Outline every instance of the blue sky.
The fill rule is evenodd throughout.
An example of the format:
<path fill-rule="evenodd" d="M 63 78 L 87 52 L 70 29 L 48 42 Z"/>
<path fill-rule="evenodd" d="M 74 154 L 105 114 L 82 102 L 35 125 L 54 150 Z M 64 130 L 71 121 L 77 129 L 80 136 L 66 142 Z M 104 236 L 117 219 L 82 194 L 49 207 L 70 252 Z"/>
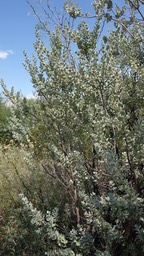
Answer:
<path fill-rule="evenodd" d="M 30 82 L 30 77 L 26 70 L 24 69 L 23 64 L 24 60 L 23 51 L 25 50 L 28 54 L 31 59 L 32 52 L 34 53 L 33 43 L 35 42 L 35 27 L 38 22 L 37 18 L 34 15 L 30 7 L 25 0 L 0 0 L 0 77 L 4 80 L 6 84 L 8 89 L 9 89 L 13 86 L 17 92 L 19 89 L 24 96 L 30 96 L 34 90 L 33 91 L 32 85 Z M 78 0 L 77 2 L 86 10 L 87 6 L 91 6 L 91 0 L 82 1 L 84 0 Z M 54 6 L 61 7 L 65 0 L 50 0 Z M 0 87 L 0 93 L 2 90 Z"/>
<path fill-rule="evenodd" d="M 32 90 L 32 86 L 30 83 L 30 78 L 28 74 L 25 70 L 22 64 L 24 61 L 23 51 L 26 50 L 28 54 L 32 55 L 33 49 L 33 45 L 35 38 L 34 28 L 37 22 L 28 5 L 25 0 L 1 0 L 0 3 L 0 78 L 4 79 L 5 82 L 8 88 L 14 87 L 16 91 L 20 89 L 23 94 L 27 95 L 31 94 Z M 1 87 L 0 90 L 1 92 Z"/>

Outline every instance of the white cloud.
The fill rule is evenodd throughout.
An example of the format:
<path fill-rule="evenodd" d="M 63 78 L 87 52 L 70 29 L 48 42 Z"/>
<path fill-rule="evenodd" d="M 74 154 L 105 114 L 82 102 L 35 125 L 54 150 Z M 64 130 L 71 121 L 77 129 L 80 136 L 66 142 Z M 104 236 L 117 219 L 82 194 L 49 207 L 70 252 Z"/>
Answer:
<path fill-rule="evenodd" d="M 13 54 L 13 51 L 11 50 L 7 50 L 3 51 L 0 51 L 0 59 L 5 59 L 11 54 Z"/>
<path fill-rule="evenodd" d="M 35 96 L 32 92 L 31 94 L 26 95 L 26 98 L 29 99 L 35 99 L 36 98 L 36 94 Z"/>

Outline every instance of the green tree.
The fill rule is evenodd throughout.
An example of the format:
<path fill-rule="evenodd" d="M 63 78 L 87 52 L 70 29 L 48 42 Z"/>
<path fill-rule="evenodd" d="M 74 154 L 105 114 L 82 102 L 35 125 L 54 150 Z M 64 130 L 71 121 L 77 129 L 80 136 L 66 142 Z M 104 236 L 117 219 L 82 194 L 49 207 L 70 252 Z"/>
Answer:
<path fill-rule="evenodd" d="M 8 104 L 6 100 L 5 100 L 3 96 L 0 96 L 0 142 L 3 143 L 8 143 L 11 138 L 11 134 L 12 135 L 9 128 L 8 121 L 11 115 L 11 110 L 9 105 L 8 107 Z"/>
<path fill-rule="evenodd" d="M 123 7 L 114 6 L 114 1 L 105 0 L 92 2 L 95 13 L 93 17 L 88 14 L 83 14 L 76 4 L 65 5 L 66 19 L 56 25 L 54 33 L 47 30 L 47 24 L 39 20 L 48 37 L 51 48 L 47 48 L 40 35 L 40 31 L 36 30 L 35 50 L 37 55 L 31 62 L 26 54 L 26 68 L 31 76 L 32 82 L 38 96 L 39 105 L 34 114 L 29 111 L 29 116 L 33 121 L 37 131 L 36 136 L 28 126 L 23 114 L 23 105 L 13 96 L 16 106 L 20 105 L 21 116 L 13 118 L 13 134 L 22 141 L 33 141 L 34 145 L 32 151 L 33 157 L 37 159 L 40 167 L 37 167 L 37 172 L 44 171 L 47 178 L 52 177 L 54 186 L 58 187 L 62 207 L 57 204 L 57 208 L 51 207 L 43 199 L 44 208 L 34 199 L 34 195 L 21 195 L 25 210 L 29 214 L 33 228 L 45 242 L 45 251 L 50 255 L 99 255 L 104 256 L 109 255 L 114 256 L 118 254 L 123 256 L 138 255 L 143 255 L 144 251 L 143 216 L 143 199 L 144 189 L 143 184 L 144 146 L 144 93 L 143 86 L 144 82 L 143 45 L 144 29 L 143 24 L 142 1 L 125 1 Z M 105 29 L 111 21 L 114 28 L 101 39 L 102 27 L 105 23 Z M 94 24 L 93 29 L 89 29 L 87 20 L 93 18 Z M 78 26 L 74 25 L 75 19 L 80 19 Z M 64 191 L 65 199 L 60 194 Z M 74 43 L 76 44 L 74 53 L 73 47 Z"/>

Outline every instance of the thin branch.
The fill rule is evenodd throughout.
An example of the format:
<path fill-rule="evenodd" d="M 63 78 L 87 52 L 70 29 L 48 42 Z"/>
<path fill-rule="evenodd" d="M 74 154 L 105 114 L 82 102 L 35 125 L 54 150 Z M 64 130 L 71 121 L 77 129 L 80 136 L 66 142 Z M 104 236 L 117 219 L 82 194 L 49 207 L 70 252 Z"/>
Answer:
<path fill-rule="evenodd" d="M 119 23 L 128 33 L 131 37 L 135 39 L 135 38 L 128 29 L 125 25 L 124 22 L 123 24 L 120 20 L 113 18 L 112 19 L 112 20 Z"/>
<path fill-rule="evenodd" d="M 43 21 L 42 23 L 41 17 L 40 19 L 39 15 L 36 11 L 32 4 L 27 0 L 26 1 L 31 8 L 33 12 L 37 18 L 40 23 L 48 34 L 50 34 L 50 32 L 47 28 L 47 27 Z"/>
<path fill-rule="evenodd" d="M 97 18 L 97 15 L 90 16 L 80 15 L 76 17 L 89 19 L 90 17 L 90 19 Z"/>
<path fill-rule="evenodd" d="M 144 16 L 141 11 L 140 12 L 139 6 L 138 6 L 133 2 L 130 0 L 127 1 L 139 12 L 139 13 L 142 18 L 143 22 L 144 20 Z"/>
<path fill-rule="evenodd" d="M 54 179 L 57 180 L 68 193 L 72 201 L 74 200 L 74 198 L 70 191 L 70 190 L 67 184 L 65 184 L 67 183 L 63 181 L 65 180 L 62 180 L 57 176 L 56 171 L 55 173 L 56 175 L 54 175 L 50 172 L 48 170 L 42 163 L 41 165 L 47 174 Z"/>
<path fill-rule="evenodd" d="M 129 151 L 129 147 L 127 137 L 125 133 L 125 137 L 126 149 L 126 153 L 129 166 L 131 173 L 131 178 L 133 178 L 136 184 L 136 177 L 135 172 L 132 165 L 130 156 Z"/>

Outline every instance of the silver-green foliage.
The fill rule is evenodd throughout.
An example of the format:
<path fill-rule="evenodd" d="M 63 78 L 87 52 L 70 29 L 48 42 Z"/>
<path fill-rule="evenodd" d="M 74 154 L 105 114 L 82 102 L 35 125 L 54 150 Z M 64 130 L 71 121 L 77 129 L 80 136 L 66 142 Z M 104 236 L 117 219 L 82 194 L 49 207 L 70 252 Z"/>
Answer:
<path fill-rule="evenodd" d="M 29 116 L 32 120 L 35 130 L 27 126 L 27 119 L 22 119 L 23 115 L 13 121 L 14 134 L 20 134 L 20 136 L 28 136 L 28 140 L 33 141 L 34 145 L 34 156 L 39 157 L 44 169 L 58 184 L 64 188 L 67 199 L 62 213 L 64 217 L 60 217 L 60 210 L 49 212 L 49 205 L 47 214 L 32 208 L 32 204 L 23 197 L 23 203 L 30 213 L 35 230 L 40 233 L 44 229 L 47 236 L 47 255 L 99 255 L 103 256 L 110 255 L 143 255 L 144 251 L 143 218 L 143 196 L 144 192 L 143 183 L 144 147 L 144 100 L 144 57 L 143 40 L 144 36 L 143 17 L 141 11 L 141 1 L 127 1 L 122 8 L 113 6 L 113 1 L 93 1 L 95 14 L 93 18 L 93 29 L 89 29 L 87 21 L 91 18 L 89 14 L 84 14 L 75 4 L 70 6 L 65 5 L 65 9 L 71 17 L 70 21 L 66 18 L 62 25 L 57 25 L 54 32 L 50 32 L 48 36 L 50 45 L 49 50 L 37 29 L 36 34 L 35 50 L 37 55 L 31 61 L 26 54 L 26 68 L 31 76 L 31 80 L 38 96 L 39 105 L 33 111 L 29 110 Z M 112 21 L 113 29 L 102 38 L 102 25 L 104 21 L 107 27 Z M 80 18 L 78 27 L 73 21 Z M 19 121 L 19 130 L 15 129 Z M 125 18 L 128 12 L 130 19 Z M 140 2 L 138 7 L 135 3 Z"/>

